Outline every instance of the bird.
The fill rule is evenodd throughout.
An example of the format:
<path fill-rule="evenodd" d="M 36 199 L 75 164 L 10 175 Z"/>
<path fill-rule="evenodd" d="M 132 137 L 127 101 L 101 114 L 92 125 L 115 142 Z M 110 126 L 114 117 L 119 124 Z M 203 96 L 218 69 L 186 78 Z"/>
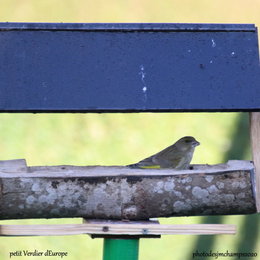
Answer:
<path fill-rule="evenodd" d="M 201 145 L 194 137 L 190 136 L 185 136 L 180 139 L 172 145 L 155 154 L 140 161 L 138 163 L 127 165 L 127 167 L 132 168 L 146 169 L 153 168 L 172 168 L 178 170 L 183 170 L 188 169 L 193 156 L 194 151 L 196 146 Z"/>

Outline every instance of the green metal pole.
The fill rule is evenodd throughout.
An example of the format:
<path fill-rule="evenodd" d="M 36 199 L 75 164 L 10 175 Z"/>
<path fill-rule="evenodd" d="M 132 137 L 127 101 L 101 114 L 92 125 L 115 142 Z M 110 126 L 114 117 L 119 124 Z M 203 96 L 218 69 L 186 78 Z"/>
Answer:
<path fill-rule="evenodd" d="M 139 240 L 140 239 L 123 239 L 109 238 L 105 238 L 104 240 L 103 253 L 103 260 L 138 260 Z"/>

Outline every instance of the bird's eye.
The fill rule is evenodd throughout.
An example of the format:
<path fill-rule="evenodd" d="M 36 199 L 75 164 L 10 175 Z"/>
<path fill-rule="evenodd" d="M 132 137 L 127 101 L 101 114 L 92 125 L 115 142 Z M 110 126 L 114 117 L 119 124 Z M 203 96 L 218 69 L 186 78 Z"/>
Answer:
<path fill-rule="evenodd" d="M 190 140 L 185 140 L 185 143 L 190 143 L 192 141 Z"/>

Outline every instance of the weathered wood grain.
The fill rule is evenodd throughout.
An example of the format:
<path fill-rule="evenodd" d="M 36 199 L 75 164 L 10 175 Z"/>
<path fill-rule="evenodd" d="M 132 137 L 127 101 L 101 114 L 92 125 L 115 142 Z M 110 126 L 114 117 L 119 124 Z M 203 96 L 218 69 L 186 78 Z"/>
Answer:
<path fill-rule="evenodd" d="M 260 112 L 254 112 L 250 113 L 250 128 L 251 146 L 254 164 L 255 166 L 255 179 L 256 201 L 257 211 L 260 212 Z"/>
<path fill-rule="evenodd" d="M 111 235 L 140 235 L 144 236 L 155 235 L 174 235 L 178 234 L 201 235 L 226 234 L 235 234 L 236 230 L 235 225 L 215 224 L 201 224 L 179 225 L 171 225 L 149 224 L 113 224 L 77 224 L 55 225 L 0 225 L 0 236 L 44 236 L 71 235 L 88 234 Z"/>
<path fill-rule="evenodd" d="M 17 172 L 18 173 L 25 172 L 27 171 L 27 167 L 26 160 L 24 159 L 17 159 L 15 160 L 10 160 L 0 161 L 0 172 L 5 173 L 13 173 Z"/>
<path fill-rule="evenodd" d="M 248 161 L 231 161 L 226 164 L 215 165 L 195 165 L 193 170 L 178 171 L 170 169 L 151 169 L 147 170 L 135 169 L 130 169 L 126 167 L 115 167 L 88 166 L 84 167 L 70 166 L 47 166 L 29 167 L 18 172 L 0 171 L 0 219 L 47 218 L 81 217 L 95 219 L 126 219 L 137 220 L 148 219 L 152 217 L 187 216 L 200 215 L 237 214 L 248 214 L 256 212 L 255 200 L 253 188 L 254 178 L 254 165 Z"/>

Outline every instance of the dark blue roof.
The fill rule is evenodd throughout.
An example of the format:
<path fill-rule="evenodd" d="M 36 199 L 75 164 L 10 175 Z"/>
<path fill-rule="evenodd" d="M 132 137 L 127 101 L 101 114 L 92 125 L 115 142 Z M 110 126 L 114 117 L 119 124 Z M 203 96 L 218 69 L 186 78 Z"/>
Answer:
<path fill-rule="evenodd" d="M 5 22 L 7 23 L 0 23 L 0 30 L 58 30 L 75 31 L 79 30 L 86 31 L 112 31 L 117 30 L 122 31 L 136 31 L 134 30 L 143 31 L 190 31 L 188 30 L 196 31 L 194 30 L 201 31 L 256 31 L 256 28 L 254 24 L 196 24 L 174 23 L 11 23 Z"/>
<path fill-rule="evenodd" d="M 0 23 L 0 112 L 95 112 L 184 111 L 255 111 L 260 110 L 260 79 L 257 30 L 253 24 L 98 24 Z"/>

